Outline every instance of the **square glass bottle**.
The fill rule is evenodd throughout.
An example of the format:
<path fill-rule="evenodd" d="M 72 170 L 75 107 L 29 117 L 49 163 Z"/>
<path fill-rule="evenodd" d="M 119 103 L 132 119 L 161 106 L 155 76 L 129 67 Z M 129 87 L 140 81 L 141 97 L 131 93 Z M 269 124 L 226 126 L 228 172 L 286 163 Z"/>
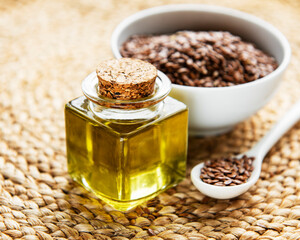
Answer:
<path fill-rule="evenodd" d="M 118 210 L 124 211 L 136 206 L 180 182 L 185 176 L 186 168 L 188 111 L 184 104 L 172 98 L 167 96 L 171 88 L 171 84 L 169 80 L 163 73 L 159 72 L 155 85 L 155 89 L 153 94 L 145 98 L 130 100 L 123 100 L 109 99 L 98 94 L 97 74 L 93 72 L 82 83 L 82 88 L 85 95 L 75 99 L 66 104 L 65 111 L 67 156 L 69 173 L 73 179 L 100 198 Z"/>

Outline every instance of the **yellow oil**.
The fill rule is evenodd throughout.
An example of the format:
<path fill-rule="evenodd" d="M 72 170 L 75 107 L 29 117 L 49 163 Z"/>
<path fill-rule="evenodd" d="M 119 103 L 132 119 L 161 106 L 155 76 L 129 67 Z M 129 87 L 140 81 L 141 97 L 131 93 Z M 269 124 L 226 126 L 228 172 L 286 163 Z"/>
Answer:
<path fill-rule="evenodd" d="M 187 146 L 187 110 L 185 105 L 169 97 L 165 99 L 163 110 L 157 118 L 143 123 L 136 123 L 132 122 L 128 124 L 113 122 L 108 122 L 95 117 L 91 112 L 88 107 L 87 101 L 83 96 L 68 103 L 65 109 L 67 153 L 69 172 L 72 178 L 91 191 L 103 200 L 118 210 L 124 211 L 136 206 L 145 201 L 155 196 L 161 192 L 175 185 L 185 177 Z"/>

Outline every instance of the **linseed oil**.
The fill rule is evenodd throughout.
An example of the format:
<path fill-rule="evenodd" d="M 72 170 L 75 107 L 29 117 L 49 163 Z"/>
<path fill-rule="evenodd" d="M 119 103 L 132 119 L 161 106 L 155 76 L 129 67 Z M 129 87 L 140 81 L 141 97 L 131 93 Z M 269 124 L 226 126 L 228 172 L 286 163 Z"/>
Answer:
<path fill-rule="evenodd" d="M 124 58 L 108 60 L 100 63 L 96 71 L 87 76 L 82 83 L 82 89 L 85 96 L 80 97 L 66 104 L 65 110 L 67 155 L 69 172 L 72 178 L 116 209 L 124 211 L 136 206 L 178 183 L 185 177 L 187 142 L 187 120 L 188 114 L 186 105 L 172 98 L 167 96 L 171 88 L 171 83 L 167 76 L 157 70 L 152 64 L 137 59 Z"/>
<path fill-rule="evenodd" d="M 124 211 L 136 206 L 180 182 L 185 176 L 186 165 L 187 131 L 187 109 L 185 105 L 169 96 L 163 102 L 164 107 L 160 114 L 155 118 L 142 122 L 107 121 L 99 118 L 91 113 L 87 99 L 82 96 L 68 103 L 65 109 L 67 153 L 69 174 L 78 182 L 116 209 Z"/>

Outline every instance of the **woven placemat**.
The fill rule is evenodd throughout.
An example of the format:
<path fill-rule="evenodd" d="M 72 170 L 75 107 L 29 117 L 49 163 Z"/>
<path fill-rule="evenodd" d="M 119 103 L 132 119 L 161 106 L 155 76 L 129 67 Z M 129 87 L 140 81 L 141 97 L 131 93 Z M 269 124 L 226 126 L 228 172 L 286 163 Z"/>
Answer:
<path fill-rule="evenodd" d="M 107 240 L 146 239 L 158 240 L 235 239 L 300 239 L 300 123 L 296 124 L 272 149 L 264 160 L 260 180 L 246 193 L 232 200 L 216 200 L 204 196 L 194 188 L 188 176 L 182 183 L 132 211 L 124 213 L 114 210 L 68 178 L 66 162 L 63 107 L 66 102 L 82 94 L 80 87 L 81 80 L 94 69 L 100 60 L 112 57 L 109 46 L 110 35 L 114 27 L 125 17 L 141 9 L 161 4 L 185 2 L 166 0 L 157 1 L 71 0 L 0 0 L 0 177 L 0 239 L 103 239 Z M 250 119 L 240 124 L 230 133 L 217 137 L 189 139 L 189 168 L 199 162 L 207 158 L 227 155 L 244 151 L 250 148 L 300 96 L 300 5 L 298 0 L 276 0 L 272 1 L 232 0 L 190 1 L 190 3 L 207 3 L 223 5 L 252 13 L 274 24 L 289 38 L 293 51 L 293 57 L 280 90 L 270 103 Z"/>

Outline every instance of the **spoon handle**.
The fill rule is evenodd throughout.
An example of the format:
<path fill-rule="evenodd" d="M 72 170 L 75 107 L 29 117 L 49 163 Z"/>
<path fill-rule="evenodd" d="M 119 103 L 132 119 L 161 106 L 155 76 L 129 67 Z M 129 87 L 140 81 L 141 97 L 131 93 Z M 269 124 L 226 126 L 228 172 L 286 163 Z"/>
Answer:
<path fill-rule="evenodd" d="M 249 155 L 261 155 L 262 159 L 267 154 L 270 149 L 282 136 L 287 131 L 297 122 L 300 120 L 300 100 L 298 100 L 286 114 L 279 120 L 263 138 L 250 150 Z"/>

